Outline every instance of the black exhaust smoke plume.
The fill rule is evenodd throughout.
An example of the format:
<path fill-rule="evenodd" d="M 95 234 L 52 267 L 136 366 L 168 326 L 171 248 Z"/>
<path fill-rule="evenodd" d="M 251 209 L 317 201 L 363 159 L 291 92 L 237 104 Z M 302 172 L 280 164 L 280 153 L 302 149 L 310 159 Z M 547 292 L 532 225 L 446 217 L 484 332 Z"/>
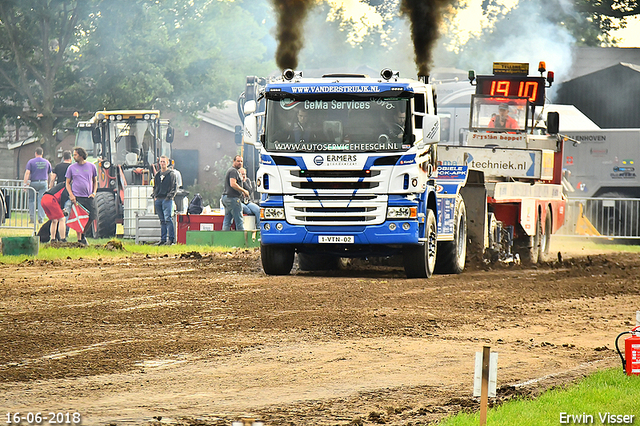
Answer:
<path fill-rule="evenodd" d="M 401 0 L 401 10 L 402 14 L 408 16 L 410 21 L 415 56 L 415 60 L 419 75 L 429 76 L 429 69 L 432 58 L 432 51 L 438 36 L 440 23 L 442 16 L 451 0 Z"/>
<path fill-rule="evenodd" d="M 316 2 L 316 0 L 273 0 L 277 17 L 277 23 L 276 36 L 278 43 L 276 54 L 276 63 L 281 70 L 287 68 L 296 69 L 298 64 L 298 55 L 303 46 L 303 26 L 308 12 Z"/>

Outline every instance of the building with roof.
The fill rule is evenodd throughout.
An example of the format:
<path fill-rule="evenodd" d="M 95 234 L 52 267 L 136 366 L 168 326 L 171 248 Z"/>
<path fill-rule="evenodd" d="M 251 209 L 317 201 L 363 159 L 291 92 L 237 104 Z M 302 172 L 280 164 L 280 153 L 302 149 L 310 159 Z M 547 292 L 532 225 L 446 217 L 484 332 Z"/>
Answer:
<path fill-rule="evenodd" d="M 640 128 L 640 56 L 637 64 L 622 62 L 585 74 L 562 83 L 557 92 L 555 103 L 574 105 L 601 128 Z"/>
<path fill-rule="evenodd" d="M 212 108 L 205 112 L 198 114 L 196 122 L 172 119 L 172 123 L 175 133 L 172 150 L 177 169 L 181 172 L 183 179 L 183 187 L 187 187 L 196 184 L 209 187 L 219 185 L 226 171 L 230 167 L 233 156 L 240 153 L 241 148 L 236 142 L 236 127 L 242 124 L 237 111 L 237 103 L 233 101 L 226 101 L 218 108 Z"/>
<path fill-rule="evenodd" d="M 620 63 L 640 64 L 640 48 L 594 47 L 576 47 L 572 49 L 572 65 L 567 75 L 563 76 L 558 76 L 561 82 L 569 81 L 585 75 L 590 74 Z"/>

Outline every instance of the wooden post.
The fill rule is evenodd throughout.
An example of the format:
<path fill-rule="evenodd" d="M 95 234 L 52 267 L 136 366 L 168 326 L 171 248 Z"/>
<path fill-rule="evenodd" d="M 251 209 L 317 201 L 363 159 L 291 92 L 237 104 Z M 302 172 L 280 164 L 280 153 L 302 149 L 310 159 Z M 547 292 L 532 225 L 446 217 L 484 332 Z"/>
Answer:
<path fill-rule="evenodd" d="M 480 413 L 480 426 L 485 426 L 486 424 L 488 404 L 489 370 L 490 362 L 490 346 L 483 346 L 482 367 L 482 375 L 481 390 Z"/>

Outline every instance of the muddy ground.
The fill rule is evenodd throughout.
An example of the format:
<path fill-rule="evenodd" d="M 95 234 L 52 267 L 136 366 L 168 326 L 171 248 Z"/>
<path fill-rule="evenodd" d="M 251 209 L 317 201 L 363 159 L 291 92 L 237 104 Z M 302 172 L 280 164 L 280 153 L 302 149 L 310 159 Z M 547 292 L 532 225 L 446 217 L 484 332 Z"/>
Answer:
<path fill-rule="evenodd" d="M 356 267 L 319 274 L 296 271 L 290 276 L 272 277 L 262 273 L 258 251 L 250 250 L 213 254 L 192 253 L 154 257 L 134 255 L 121 259 L 27 261 L 19 265 L 0 264 L 0 418 L 4 424 L 7 412 L 80 413 L 84 425 L 174 424 L 195 425 L 230 425 L 232 421 L 250 417 L 271 425 L 426 425 L 462 410 L 478 409 L 478 400 L 472 397 L 474 354 L 486 344 L 499 354 L 498 403 L 518 395 L 534 395 L 549 387 L 570 383 L 595 370 L 620 365 L 614 349 L 614 337 L 635 325 L 635 313 L 640 307 L 639 258 L 638 254 L 586 252 L 576 245 L 552 246 L 563 258 L 536 267 L 500 266 L 470 269 L 459 275 L 437 275 L 428 280 L 406 279 L 400 267 Z"/>

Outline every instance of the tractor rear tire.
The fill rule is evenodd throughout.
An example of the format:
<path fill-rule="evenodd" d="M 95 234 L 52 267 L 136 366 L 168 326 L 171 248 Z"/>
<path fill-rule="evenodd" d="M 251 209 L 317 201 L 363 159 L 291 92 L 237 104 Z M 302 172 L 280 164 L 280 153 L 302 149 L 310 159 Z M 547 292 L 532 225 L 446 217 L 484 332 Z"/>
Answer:
<path fill-rule="evenodd" d="M 290 272 L 293 266 L 295 256 L 295 252 L 292 247 L 284 245 L 265 245 L 261 244 L 261 259 L 264 272 L 268 275 L 288 275 Z"/>
<path fill-rule="evenodd" d="M 95 199 L 95 223 L 88 226 L 92 226 L 92 238 L 106 238 L 116 236 L 116 221 L 117 217 L 116 200 L 115 201 L 116 194 L 108 192 L 97 192 Z"/>
<path fill-rule="evenodd" d="M 438 242 L 437 256 L 435 272 L 439 274 L 460 274 L 464 269 L 466 260 L 467 238 L 466 207 L 462 196 L 457 195 L 454 216 L 454 220 L 453 241 Z"/>
<path fill-rule="evenodd" d="M 433 210 L 428 209 L 425 225 L 425 242 L 421 245 L 405 245 L 403 248 L 403 258 L 405 271 L 408 278 L 430 278 L 434 271 L 436 262 L 437 250 L 437 223 Z"/>

